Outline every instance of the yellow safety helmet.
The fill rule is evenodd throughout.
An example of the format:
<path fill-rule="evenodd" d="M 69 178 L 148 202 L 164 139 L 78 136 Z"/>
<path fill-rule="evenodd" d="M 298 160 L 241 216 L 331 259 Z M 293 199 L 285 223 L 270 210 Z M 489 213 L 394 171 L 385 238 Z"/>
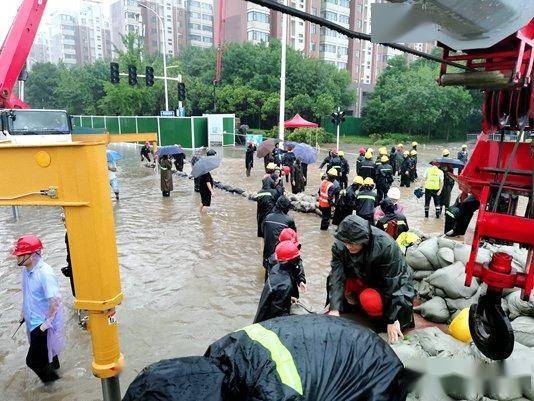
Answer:
<path fill-rule="evenodd" d="M 360 185 L 363 185 L 364 184 L 364 180 L 362 176 L 356 175 L 353 180 L 353 183 Z"/>
<path fill-rule="evenodd" d="M 370 177 L 368 177 L 364 179 L 363 184 L 365 186 L 373 186 L 374 184 L 374 180 Z"/>
<path fill-rule="evenodd" d="M 446 157 L 450 155 L 450 151 L 447 149 L 443 149 L 442 154 L 443 157 Z"/>
<path fill-rule="evenodd" d="M 338 151 L 337 155 L 340 156 L 344 156 L 344 151 Z"/>
<path fill-rule="evenodd" d="M 405 157 L 409 156 L 410 152 L 406 150 L 406 151 L 403 152 L 403 154 Z"/>
<path fill-rule="evenodd" d="M 331 176 L 335 176 L 336 178 L 338 175 L 338 170 L 335 168 L 334 167 L 330 168 L 327 172 L 327 175 Z"/>
<path fill-rule="evenodd" d="M 366 150 L 372 154 L 374 151 L 374 149 L 372 148 L 368 148 L 368 150 Z"/>
<path fill-rule="evenodd" d="M 465 145 L 464 143 L 461 148 L 464 149 L 468 148 L 467 147 L 466 143 Z"/>
<path fill-rule="evenodd" d="M 387 155 L 388 151 L 387 153 L 387 148 L 385 147 L 380 147 L 379 150 L 379 155 Z"/>
<path fill-rule="evenodd" d="M 402 148 L 405 146 L 401 143 L 398 143 L 397 146 L 397 148 Z"/>
<path fill-rule="evenodd" d="M 269 170 L 274 170 L 278 167 L 277 166 L 275 163 L 271 162 L 267 164 L 266 169 Z"/>
<path fill-rule="evenodd" d="M 380 159 L 381 162 L 384 163 L 388 162 L 389 161 L 389 157 L 385 155 L 382 155 Z"/>
<path fill-rule="evenodd" d="M 450 335 L 456 339 L 467 343 L 472 341 L 472 338 L 469 327 L 469 308 L 465 308 L 454 318 L 449 326 L 449 331 Z"/>
<path fill-rule="evenodd" d="M 368 150 L 365 154 L 365 159 L 372 159 L 372 152 L 371 152 Z"/>
<path fill-rule="evenodd" d="M 411 150 L 410 153 L 410 155 L 414 156 L 417 155 L 417 151 L 415 150 Z"/>
<path fill-rule="evenodd" d="M 418 142 L 414 141 L 410 144 L 413 146 L 418 146 Z"/>

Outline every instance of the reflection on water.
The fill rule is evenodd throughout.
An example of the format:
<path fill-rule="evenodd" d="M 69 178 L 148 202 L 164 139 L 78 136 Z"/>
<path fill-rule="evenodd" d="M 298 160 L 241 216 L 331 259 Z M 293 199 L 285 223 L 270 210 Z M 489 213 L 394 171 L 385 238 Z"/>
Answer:
<path fill-rule="evenodd" d="M 119 163 L 119 178 L 121 186 L 121 199 L 118 203 L 113 200 L 122 284 L 125 300 L 118 310 L 122 351 L 126 359 L 126 367 L 121 379 L 122 390 L 146 364 L 165 358 L 203 353 L 209 343 L 230 331 L 237 329 L 252 322 L 263 283 L 260 242 L 256 235 L 256 204 L 245 198 L 217 190 L 207 214 L 200 216 L 198 211 L 199 197 L 192 190 L 192 180 L 176 178 L 171 198 L 163 198 L 159 189 L 159 178 L 152 169 L 146 168 L 139 163 L 137 150 L 131 145 L 114 145 L 125 157 Z M 10 207 L 0 208 L 0 294 L 2 301 L 0 316 L 0 399 L 49 401 L 70 400 L 87 401 L 101 399 L 100 385 L 90 372 L 91 350 L 89 334 L 78 328 L 68 281 L 59 270 L 65 265 L 64 234 L 59 208 L 21 208 L 21 220 L 13 223 Z M 20 271 L 9 254 L 11 245 L 18 236 L 26 233 L 38 234 L 44 242 L 46 260 L 55 270 L 61 284 L 63 299 L 67 309 L 67 347 L 62 356 L 62 380 L 45 388 L 25 365 L 27 341 L 21 329 L 14 340 L 10 338 L 17 325 L 21 306 Z M 303 246 L 302 253 L 307 273 L 309 292 L 304 298 L 318 310 L 324 306 L 326 277 L 328 273 L 333 227 L 326 233 L 319 230 L 320 218 L 293 212 Z M 213 176 L 217 180 L 252 191 L 259 190 L 264 161 L 256 159 L 251 178 L 245 178 L 243 149 L 225 148 L 217 151 L 225 157 L 222 166 Z M 406 207 L 409 224 L 426 232 L 441 232 L 443 220 L 423 219 L 423 202 L 414 200 L 412 189 L 402 188 L 402 202 Z M 310 166 L 307 193 L 315 193 L 320 183 L 318 166 Z M 420 149 L 419 155 L 421 175 L 423 163 L 440 154 L 440 148 Z M 352 171 L 355 164 L 354 156 L 348 156 Z"/>

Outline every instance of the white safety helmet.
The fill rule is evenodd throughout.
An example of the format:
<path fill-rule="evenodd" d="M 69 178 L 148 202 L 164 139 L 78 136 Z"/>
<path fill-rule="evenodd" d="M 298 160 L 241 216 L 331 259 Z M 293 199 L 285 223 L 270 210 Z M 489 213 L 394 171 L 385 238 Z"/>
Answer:
<path fill-rule="evenodd" d="M 400 189 L 396 187 L 392 187 L 388 190 L 387 195 L 387 197 L 393 200 L 397 201 L 401 198 Z"/>

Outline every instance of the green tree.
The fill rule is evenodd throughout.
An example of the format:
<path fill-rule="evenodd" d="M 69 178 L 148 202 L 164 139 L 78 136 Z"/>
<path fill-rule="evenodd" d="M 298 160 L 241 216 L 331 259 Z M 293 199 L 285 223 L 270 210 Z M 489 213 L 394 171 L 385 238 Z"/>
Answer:
<path fill-rule="evenodd" d="M 56 98 L 54 92 L 59 84 L 60 76 L 60 70 L 65 68 L 61 65 L 57 65 L 50 63 L 36 63 L 32 68 L 25 86 L 25 100 L 32 108 L 46 108 L 51 109 L 65 107 Z"/>

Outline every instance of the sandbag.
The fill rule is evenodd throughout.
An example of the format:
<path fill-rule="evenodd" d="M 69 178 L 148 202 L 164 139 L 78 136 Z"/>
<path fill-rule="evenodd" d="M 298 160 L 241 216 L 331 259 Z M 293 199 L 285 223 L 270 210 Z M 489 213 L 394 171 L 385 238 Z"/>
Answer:
<path fill-rule="evenodd" d="M 476 262 L 482 264 L 488 263 L 492 260 L 491 259 L 492 252 L 491 252 L 487 249 L 483 248 L 479 248 L 477 253 Z"/>
<path fill-rule="evenodd" d="M 422 252 L 417 247 L 413 246 L 408 248 L 406 255 L 406 262 L 414 270 L 430 271 L 434 270 L 430 262 Z"/>
<path fill-rule="evenodd" d="M 437 255 L 439 263 L 441 268 L 451 265 L 455 260 L 454 252 L 453 249 L 447 247 L 443 247 L 438 250 L 438 255 Z"/>
<path fill-rule="evenodd" d="M 454 313 L 457 311 L 464 310 L 462 309 L 468 308 L 473 304 L 477 302 L 478 298 L 478 297 L 475 296 L 467 299 L 463 298 L 455 299 L 446 298 L 445 301 L 450 313 Z"/>
<path fill-rule="evenodd" d="M 466 244 L 459 244 L 459 246 L 458 246 L 453 249 L 455 262 L 461 262 L 465 265 L 466 265 L 469 259 L 471 250 L 471 246 L 470 246 Z"/>
<path fill-rule="evenodd" d="M 437 256 L 439 247 L 438 246 L 438 237 L 432 237 L 420 243 L 417 249 L 426 257 L 434 269 L 437 269 L 441 267 Z"/>
<path fill-rule="evenodd" d="M 414 307 L 414 311 L 420 314 L 424 318 L 433 322 L 440 323 L 444 323 L 448 321 L 450 314 L 444 299 L 440 297 L 435 297 L 431 299 L 418 306 Z"/>
<path fill-rule="evenodd" d="M 521 248 L 516 246 L 496 245 L 487 243 L 483 246 L 493 254 L 495 252 L 504 252 L 508 254 L 513 257 L 512 264 L 512 270 L 515 272 L 525 273 L 526 264 L 528 253 L 527 249 Z"/>
<path fill-rule="evenodd" d="M 482 383 L 479 379 L 477 381 L 464 378 L 458 375 L 449 375 L 440 379 L 442 386 L 446 394 L 454 399 L 459 400 L 477 401 L 482 399 L 484 395 L 484 388 Z"/>
<path fill-rule="evenodd" d="M 435 271 L 432 275 L 425 279 L 430 285 L 445 292 L 447 298 L 455 299 L 462 298 L 471 298 L 476 292 L 479 286 L 477 281 L 473 280 L 470 287 L 465 287 L 465 266 L 460 262 L 455 262 L 455 263 L 447 267 Z"/>
<path fill-rule="evenodd" d="M 457 241 L 453 240 L 449 238 L 443 237 L 439 237 L 438 240 L 438 246 L 440 249 L 444 247 L 451 249 L 454 249 L 459 243 L 460 245 L 462 244 Z"/>
<path fill-rule="evenodd" d="M 455 339 L 451 336 L 446 334 L 436 327 L 430 327 L 420 330 L 415 330 L 407 334 L 406 338 L 413 344 L 415 343 L 420 345 L 423 350 L 430 356 L 438 356 L 449 357 L 455 354 L 466 345 L 465 344 Z"/>
<path fill-rule="evenodd" d="M 402 362 L 423 358 L 427 358 L 429 356 L 422 348 L 418 343 L 405 338 L 405 339 L 394 344 L 390 344 L 390 346 Z M 387 334 L 382 332 L 379 336 L 385 341 L 388 342 Z"/>
<path fill-rule="evenodd" d="M 447 295 L 444 290 L 443 290 L 439 288 L 434 288 L 433 293 L 434 291 L 434 295 L 442 298 L 446 298 L 447 296 Z"/>
<path fill-rule="evenodd" d="M 526 316 L 520 316 L 510 323 L 514 331 L 515 342 L 516 341 L 521 344 L 528 347 L 534 347 L 534 318 Z"/>
<path fill-rule="evenodd" d="M 523 301 L 521 298 L 521 290 L 517 290 L 506 297 L 509 312 L 509 316 L 510 320 L 513 320 L 520 316 L 529 316 L 534 317 L 534 304 L 529 301 Z"/>
<path fill-rule="evenodd" d="M 518 378 L 504 377 L 497 377 L 489 381 L 489 383 L 487 395 L 492 398 L 501 401 L 509 401 L 514 400 L 522 396 L 523 394 L 520 381 Z"/>
<path fill-rule="evenodd" d="M 419 271 L 414 271 L 412 275 L 412 278 L 415 280 L 420 281 L 430 276 L 433 272 L 433 270 L 421 270 Z"/>
<path fill-rule="evenodd" d="M 432 286 L 427 282 L 424 280 L 420 282 L 418 289 L 418 293 L 419 297 L 426 299 L 431 298 L 434 294 L 434 290 Z"/>

